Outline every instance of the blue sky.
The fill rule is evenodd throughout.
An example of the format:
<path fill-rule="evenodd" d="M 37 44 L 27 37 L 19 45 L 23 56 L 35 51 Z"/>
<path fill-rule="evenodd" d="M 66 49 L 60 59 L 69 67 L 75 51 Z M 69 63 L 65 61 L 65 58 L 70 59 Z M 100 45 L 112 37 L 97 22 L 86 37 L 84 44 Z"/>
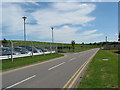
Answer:
<path fill-rule="evenodd" d="M 2 8 L 2 38 L 5 38 L 9 40 L 23 40 L 23 21 L 22 16 L 27 16 L 26 24 L 27 40 L 38 41 L 50 42 L 51 40 L 51 27 L 54 27 L 54 38 L 55 42 L 59 42 L 70 43 L 72 39 L 73 41 L 74 39 L 77 43 L 81 43 L 83 42 L 87 43 L 92 42 L 98 42 L 105 41 L 105 36 L 108 36 L 108 41 L 117 41 L 118 37 L 117 35 L 118 31 L 118 3 L 116 2 L 89 2 L 91 3 L 85 2 L 74 2 L 76 3 L 70 2 L 61 2 L 63 3 L 57 2 L 43 2 L 16 2 L 17 3 L 4 2 Z"/>

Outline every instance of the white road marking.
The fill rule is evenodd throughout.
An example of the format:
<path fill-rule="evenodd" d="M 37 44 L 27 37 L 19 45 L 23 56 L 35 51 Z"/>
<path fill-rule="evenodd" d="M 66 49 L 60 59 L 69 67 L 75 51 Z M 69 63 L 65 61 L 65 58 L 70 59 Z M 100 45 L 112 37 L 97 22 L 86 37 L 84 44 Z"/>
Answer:
<path fill-rule="evenodd" d="M 68 61 L 71 61 L 75 59 L 77 58 L 73 58 Z"/>
<path fill-rule="evenodd" d="M 24 82 L 37 76 L 35 75 L 32 76 L 21 81 L 8 87 L 5 89 L 11 88 L 15 86 Z"/>
<path fill-rule="evenodd" d="M 47 70 L 50 70 L 59 66 L 65 63 L 64 61 L 63 63 L 61 63 L 50 68 Z"/>
<path fill-rule="evenodd" d="M 75 53 L 73 54 L 77 54 L 79 53 Z"/>

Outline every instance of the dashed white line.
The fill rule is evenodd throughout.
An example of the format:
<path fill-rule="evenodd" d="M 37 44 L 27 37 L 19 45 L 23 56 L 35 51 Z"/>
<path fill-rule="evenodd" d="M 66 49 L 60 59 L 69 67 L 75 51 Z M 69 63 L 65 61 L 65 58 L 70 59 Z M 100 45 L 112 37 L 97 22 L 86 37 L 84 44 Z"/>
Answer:
<path fill-rule="evenodd" d="M 52 67 L 47 70 L 49 70 L 53 69 L 65 63 L 64 61 L 63 63 L 61 63 Z"/>
<path fill-rule="evenodd" d="M 71 61 L 75 59 L 77 58 L 73 58 L 68 61 Z"/>
<path fill-rule="evenodd" d="M 24 82 L 37 76 L 35 75 L 32 76 L 21 81 L 10 86 L 5 89 L 11 88 L 15 86 Z"/>
<path fill-rule="evenodd" d="M 75 53 L 73 54 L 77 54 L 79 53 Z"/>

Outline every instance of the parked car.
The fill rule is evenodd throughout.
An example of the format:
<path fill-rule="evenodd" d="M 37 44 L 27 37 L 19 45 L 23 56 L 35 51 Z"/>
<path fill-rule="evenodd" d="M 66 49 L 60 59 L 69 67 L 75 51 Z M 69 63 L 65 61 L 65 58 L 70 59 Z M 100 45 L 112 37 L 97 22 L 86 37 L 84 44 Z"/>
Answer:
<path fill-rule="evenodd" d="M 44 52 L 42 50 L 37 48 L 38 51 L 39 49 L 39 52 Z"/>
<path fill-rule="evenodd" d="M 0 47 L 0 52 L 2 56 L 5 55 L 11 55 L 11 48 L 7 47 Z M 18 52 L 17 52 L 13 50 L 13 55 L 18 55 L 22 53 Z"/>
<path fill-rule="evenodd" d="M 20 52 L 22 54 L 31 54 L 31 51 L 29 51 L 23 47 L 14 47 L 14 51 Z"/>
<path fill-rule="evenodd" d="M 35 47 L 38 49 L 42 50 L 42 52 L 46 52 L 49 51 L 45 48 L 41 47 Z"/>
<path fill-rule="evenodd" d="M 33 53 L 40 53 L 40 52 L 37 48 L 33 47 Z M 26 46 L 26 48 L 27 50 L 32 52 L 32 46 Z M 25 46 L 21 46 L 19 47 L 24 47 L 25 49 Z"/>

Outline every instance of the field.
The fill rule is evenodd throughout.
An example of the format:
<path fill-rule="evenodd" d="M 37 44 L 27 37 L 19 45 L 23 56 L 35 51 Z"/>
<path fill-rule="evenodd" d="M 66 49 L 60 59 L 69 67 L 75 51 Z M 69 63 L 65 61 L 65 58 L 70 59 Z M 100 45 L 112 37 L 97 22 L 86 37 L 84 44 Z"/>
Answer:
<path fill-rule="evenodd" d="M 118 88 L 118 54 L 114 53 L 116 51 L 114 50 L 100 50 L 93 59 L 88 68 L 78 87 L 78 89 L 81 88 Z M 104 59 L 109 59 L 107 60 L 102 60 Z"/>

